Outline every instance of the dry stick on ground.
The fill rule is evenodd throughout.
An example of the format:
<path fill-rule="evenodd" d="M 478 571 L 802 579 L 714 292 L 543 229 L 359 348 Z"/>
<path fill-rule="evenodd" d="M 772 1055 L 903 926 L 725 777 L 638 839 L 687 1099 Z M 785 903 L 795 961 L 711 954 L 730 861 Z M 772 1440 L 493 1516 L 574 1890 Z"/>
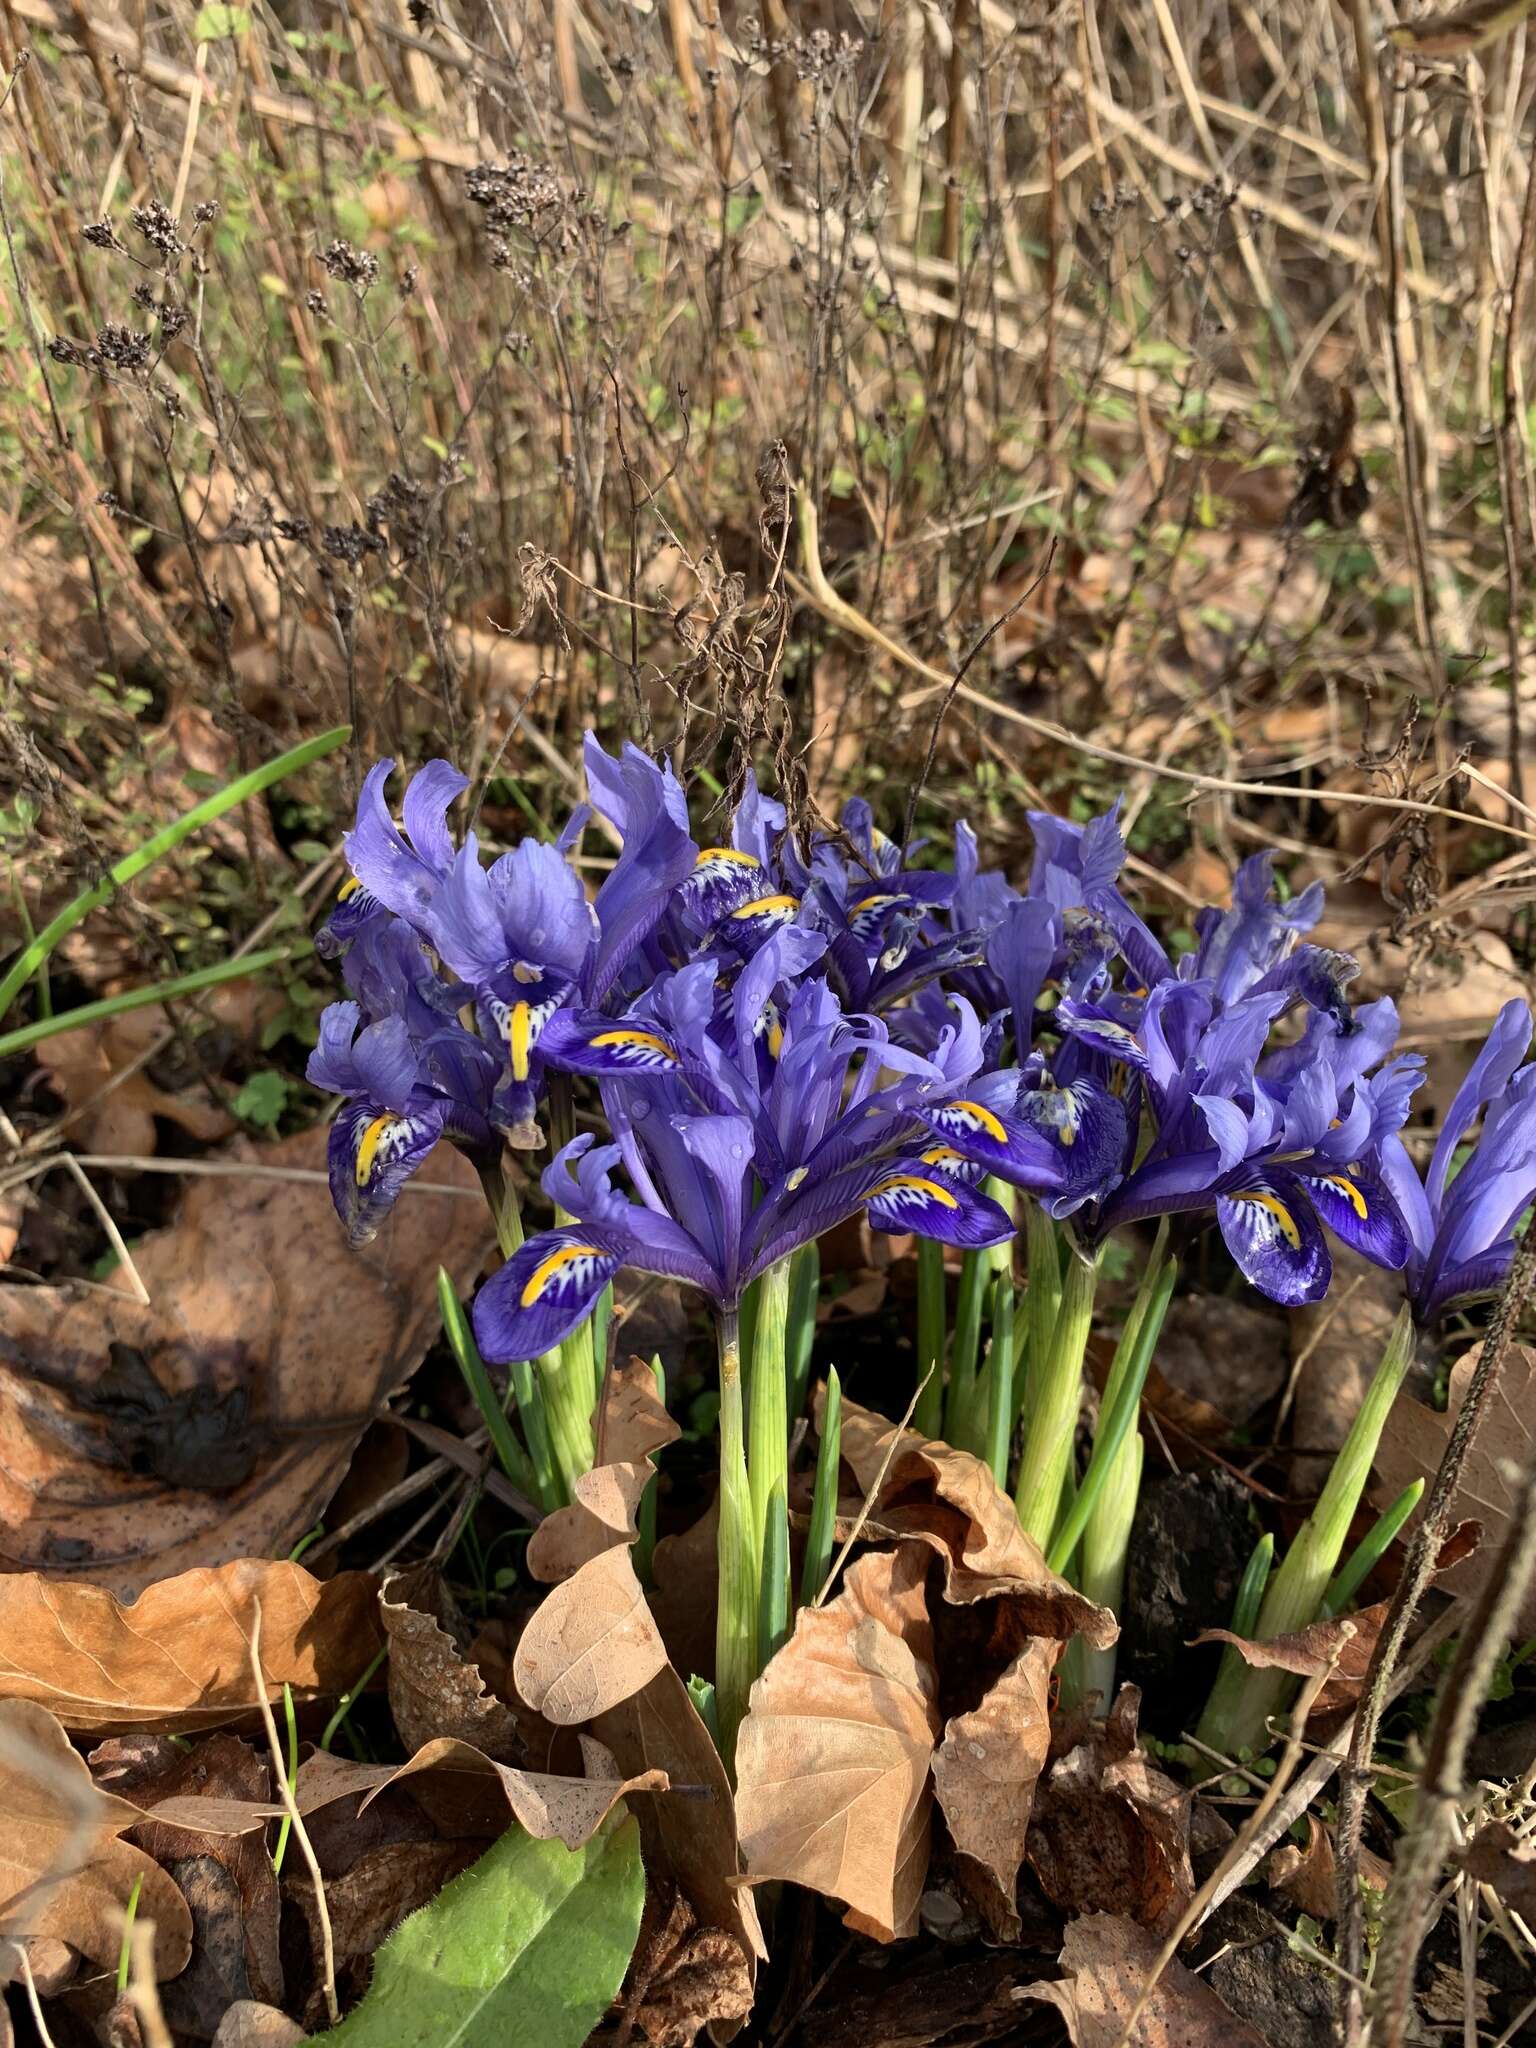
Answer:
<path fill-rule="evenodd" d="M 1360 2000 L 1353 1981 L 1362 1977 L 1366 1958 L 1359 1874 L 1364 1811 L 1371 1782 L 1371 1763 L 1392 1675 L 1450 1527 L 1451 1511 L 1468 1450 L 1489 1405 L 1505 1354 L 1536 1277 L 1536 1241 L 1528 1237 L 1514 1259 L 1407 1558 L 1385 1622 L 1367 1666 L 1349 1756 L 1342 1771 L 1337 1832 L 1337 1911 L 1341 1976 L 1340 2034 L 1346 2042 L 1355 2040 L 1360 2028 Z"/>
<path fill-rule="evenodd" d="M 1463 1629 L 1455 1658 L 1444 1677 L 1408 1829 L 1398 1846 L 1387 1894 L 1371 2002 L 1373 2025 L 1382 2048 L 1403 2048 L 1409 2022 L 1417 1954 L 1428 1929 L 1432 1897 L 1451 1842 L 1455 1816 L 1462 1794 L 1468 1750 L 1497 1665 L 1510 1638 L 1528 1587 L 1536 1576 L 1536 1449 L 1534 1445 L 1526 1463 L 1502 1544 Z"/>
<path fill-rule="evenodd" d="M 273 1761 L 274 1780 L 314 1884 L 323 1955 L 323 1989 L 330 2026 L 335 2027 L 340 2021 L 335 1979 L 334 1943 L 322 1871 L 288 1779 L 284 1755 L 268 1696 L 267 1682 L 260 1661 L 261 1607 L 259 1599 L 253 1602 L 253 1622 L 248 1648 L 258 1704 Z"/>
<path fill-rule="evenodd" d="M 1519 473 L 1520 395 L 1518 340 L 1522 328 L 1536 233 L 1536 160 L 1527 163 L 1524 204 L 1510 291 L 1503 352 L 1501 421 L 1497 444 L 1502 530 L 1506 564 L 1507 608 L 1509 798 L 1513 807 L 1521 804 L 1524 796 L 1520 694 L 1522 675 L 1520 624 L 1521 617 L 1520 528 L 1516 480 Z"/>
<path fill-rule="evenodd" d="M 1168 1964 L 1174 1959 L 1179 1945 L 1200 1922 L 1229 1868 L 1247 1860 L 1249 1843 L 1260 1835 L 1301 1762 L 1304 1751 L 1304 1731 L 1312 1706 L 1336 1666 L 1343 1641 L 1353 1634 L 1352 1627 L 1340 1632 L 1343 1638 L 1325 1670 L 1306 1682 L 1298 1698 L 1290 1720 L 1287 1742 L 1268 1788 L 1215 1869 L 1189 1903 L 1150 1968 L 1146 1980 L 1114 2044 L 1114 2048 L 1128 2048 L 1135 2036 L 1138 2022 Z"/>

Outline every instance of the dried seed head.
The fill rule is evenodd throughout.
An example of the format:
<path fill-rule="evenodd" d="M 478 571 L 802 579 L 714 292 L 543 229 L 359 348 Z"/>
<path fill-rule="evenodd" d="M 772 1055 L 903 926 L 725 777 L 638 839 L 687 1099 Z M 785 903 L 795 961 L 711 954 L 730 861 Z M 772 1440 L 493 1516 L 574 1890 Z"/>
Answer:
<path fill-rule="evenodd" d="M 350 287 L 359 298 L 363 297 L 376 281 L 379 267 L 377 257 L 369 251 L 359 249 L 350 242 L 338 238 L 331 243 L 321 256 L 323 266 L 332 278 Z"/>

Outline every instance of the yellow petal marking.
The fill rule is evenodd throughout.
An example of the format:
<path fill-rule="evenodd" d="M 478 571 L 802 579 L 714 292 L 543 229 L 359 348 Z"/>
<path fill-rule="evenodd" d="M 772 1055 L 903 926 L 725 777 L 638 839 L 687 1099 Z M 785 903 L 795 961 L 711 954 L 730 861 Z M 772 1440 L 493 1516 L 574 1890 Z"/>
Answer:
<path fill-rule="evenodd" d="M 567 1242 L 540 1262 L 524 1286 L 520 1299 L 522 1308 L 531 1307 L 538 1301 L 558 1274 L 571 1264 L 582 1259 L 602 1255 L 598 1246 Z"/>

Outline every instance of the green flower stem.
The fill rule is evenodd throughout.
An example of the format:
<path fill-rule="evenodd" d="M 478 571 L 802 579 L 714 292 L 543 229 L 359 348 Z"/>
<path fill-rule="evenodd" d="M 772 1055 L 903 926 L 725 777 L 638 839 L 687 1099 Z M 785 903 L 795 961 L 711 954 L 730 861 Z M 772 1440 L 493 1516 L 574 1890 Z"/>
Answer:
<path fill-rule="evenodd" d="M 1338 1572 L 1329 1587 L 1324 1602 L 1324 1612 L 1330 1616 L 1337 1616 L 1350 1605 L 1361 1585 L 1384 1556 L 1417 1506 L 1425 1490 L 1426 1480 L 1419 1478 L 1411 1482 L 1382 1513 Z"/>
<path fill-rule="evenodd" d="M 1130 1539 L 1141 1481 L 1145 1447 L 1140 1432 L 1133 1432 L 1110 1463 L 1108 1476 L 1082 1535 L 1077 1580 L 1080 1591 L 1090 1600 L 1118 1614 L 1122 1600 Z M 1107 1710 L 1113 1701 L 1117 1660 L 1115 1647 L 1096 1649 L 1080 1643 L 1083 1696 L 1097 1692 L 1101 1711 Z"/>
<path fill-rule="evenodd" d="M 1385 1422 L 1400 1390 L 1414 1354 L 1415 1328 L 1407 1304 L 1401 1309 L 1366 1395 L 1328 1476 L 1323 1492 L 1270 1582 L 1254 1631 L 1260 1641 L 1291 1633 L 1319 1617 L 1362 1495 Z M 1220 1755 L 1235 1757 L 1263 1746 L 1268 1718 L 1282 1710 L 1297 1682 L 1287 1673 L 1226 1666 L 1225 1659 L 1197 1729 L 1199 1739 Z"/>
<path fill-rule="evenodd" d="M 736 1309 L 720 1309 L 717 1324 L 720 1386 L 720 1478 L 718 1524 L 718 1607 L 716 1645 L 715 1696 L 721 1755 L 733 1777 L 735 1738 L 757 1670 L 756 1645 L 758 1610 L 757 1534 L 747 1469 L 739 1323 Z"/>
<path fill-rule="evenodd" d="M 549 1510 L 570 1500 L 573 1478 L 591 1467 L 590 1404 L 574 1437 L 570 1434 L 569 1403 L 563 1420 L 553 1415 L 551 1403 L 563 1387 L 565 1375 L 561 1351 L 557 1348 L 535 1362 L 519 1361 L 509 1365 L 509 1376 L 539 1486 L 538 1499 Z M 510 1258 L 525 1241 L 515 1185 L 502 1165 L 481 1168 L 480 1177 L 503 1258 Z M 580 1447 L 585 1434 L 585 1458 Z"/>
<path fill-rule="evenodd" d="M 946 1339 L 946 1280 L 942 1245 L 934 1239 L 917 1237 L 917 1376 L 921 1388 L 913 1417 L 913 1428 L 925 1439 L 936 1439 L 942 1431 L 945 1381 L 944 1358 Z"/>
<path fill-rule="evenodd" d="M 549 1506 L 546 1484 L 554 1475 L 536 1471 L 531 1457 L 514 1436 L 500 1401 L 496 1396 L 450 1275 L 440 1266 L 437 1278 L 438 1301 L 444 1328 L 455 1360 L 487 1427 L 490 1438 L 506 1476 L 522 1494 Z"/>
<path fill-rule="evenodd" d="M 1141 1394 L 1172 1295 L 1177 1275 L 1176 1262 L 1164 1255 L 1165 1232 L 1160 1232 L 1157 1246 L 1144 1271 L 1142 1281 L 1119 1342 L 1105 1386 L 1092 1456 L 1068 1515 L 1054 1535 L 1048 1558 L 1054 1570 L 1063 1571 L 1078 1542 L 1088 1531 L 1102 1496 L 1114 1492 L 1117 1504 L 1108 1511 L 1113 1522 L 1120 1521 L 1122 1510 L 1118 1497 L 1125 1487 Z M 1101 1535 L 1098 1547 L 1102 1556 L 1104 1541 Z"/>
<path fill-rule="evenodd" d="M 759 1657 L 764 1663 L 787 1631 L 790 1608 L 787 1505 L 788 1473 L 788 1427 L 786 1347 L 790 1289 L 790 1259 L 779 1260 L 760 1277 L 748 1389 L 748 1469 L 752 1511 L 761 1563 L 759 1595 Z M 782 1549 L 777 1541 L 780 1522 L 783 1528 Z"/>
<path fill-rule="evenodd" d="M 89 1025 L 140 1008 L 170 1000 L 239 979 L 254 976 L 277 964 L 296 962 L 314 953 L 313 943 L 306 939 L 244 955 L 180 976 L 145 985 L 68 1010 L 0 1034 L 0 1058 L 19 1052 L 55 1035 Z"/>
<path fill-rule="evenodd" d="M 788 1414 L 793 1419 L 803 1413 L 808 1391 L 816 1328 L 816 1313 L 821 1274 L 819 1244 L 813 1241 L 798 1248 L 791 1257 L 786 1345 L 786 1360 L 788 1376 Z"/>
<path fill-rule="evenodd" d="M 1027 1284 L 1024 1302 L 1023 1348 L 1015 1389 L 1026 1439 L 1030 1430 L 1036 1393 L 1050 1350 L 1061 1297 L 1060 1241 L 1055 1224 L 1036 1200 L 1025 1202 Z"/>
<path fill-rule="evenodd" d="M 831 1570 L 839 1476 L 841 1431 L 841 1380 L 834 1367 L 829 1369 L 818 1453 L 811 1516 L 801 1582 L 801 1605 L 814 1604 Z"/>
<path fill-rule="evenodd" d="M 1006 1489 L 1014 1407 L 1016 1305 L 1011 1270 L 998 1271 L 992 1295 L 992 1337 L 985 1378 L 986 1402 L 986 1459 L 1000 1488 Z"/>
<path fill-rule="evenodd" d="M 1073 1252 L 1063 1277 L 1060 1303 L 1048 1351 L 1033 1363 L 1037 1377 L 1015 1495 L 1021 1526 L 1043 1550 L 1048 1550 L 1060 1516 L 1064 1484 L 1071 1475 L 1073 1442 L 1081 1400 L 1083 1366 L 1090 1329 L 1099 1268 L 1099 1255 L 1085 1258 Z"/>
<path fill-rule="evenodd" d="M 121 888 L 206 824 L 337 748 L 350 736 L 351 726 L 341 726 L 327 731 L 278 756 L 225 786 L 159 831 L 112 866 L 104 877 L 67 904 L 18 954 L 0 984 L 0 1016 L 4 1016 L 22 988 L 70 931 Z M 4 1050 L 20 1049 L 0 1040 Z M 172 992 L 167 984 L 160 993 Z M 78 1021 L 88 1021 L 81 1011 Z"/>
<path fill-rule="evenodd" d="M 974 1450 L 978 1447 L 973 1440 L 974 1416 L 982 1310 L 987 1283 L 992 1269 L 985 1253 L 968 1250 L 963 1257 L 944 1411 L 944 1440 L 956 1449 Z"/>

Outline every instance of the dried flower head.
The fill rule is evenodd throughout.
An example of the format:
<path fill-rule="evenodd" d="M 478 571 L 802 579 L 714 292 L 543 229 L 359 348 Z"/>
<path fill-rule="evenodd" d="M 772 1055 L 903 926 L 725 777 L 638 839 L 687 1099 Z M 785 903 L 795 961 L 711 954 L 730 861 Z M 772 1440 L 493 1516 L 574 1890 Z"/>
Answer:
<path fill-rule="evenodd" d="M 135 230 L 167 260 L 174 260 L 184 253 L 184 245 L 180 237 L 178 219 L 158 201 L 154 201 L 131 210 L 130 219 Z"/>
<path fill-rule="evenodd" d="M 377 280 L 379 266 L 377 257 L 369 251 L 359 249 L 348 241 L 338 238 L 331 243 L 320 257 L 323 267 L 333 279 L 348 286 L 361 299 Z"/>

